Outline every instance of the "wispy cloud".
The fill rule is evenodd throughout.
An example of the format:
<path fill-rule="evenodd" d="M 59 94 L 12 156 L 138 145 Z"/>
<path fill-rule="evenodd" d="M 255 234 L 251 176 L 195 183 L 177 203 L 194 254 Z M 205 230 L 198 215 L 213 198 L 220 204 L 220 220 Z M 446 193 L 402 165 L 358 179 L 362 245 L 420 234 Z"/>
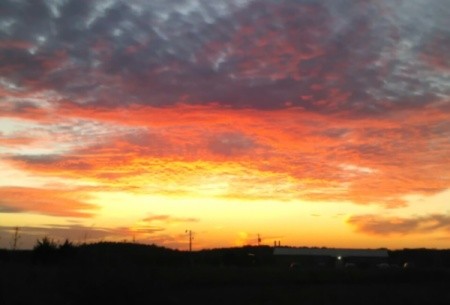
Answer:
<path fill-rule="evenodd" d="M 414 234 L 429 234 L 438 231 L 442 231 L 450 233 L 450 216 L 447 214 L 431 214 L 433 215 L 428 215 L 413 217 L 386 217 L 378 215 L 365 215 L 353 216 L 348 219 L 349 224 L 355 227 L 356 230 L 360 232 L 372 235 L 392 235 L 399 234 L 403 235 Z"/>
<path fill-rule="evenodd" d="M 200 221 L 196 218 L 190 217 L 176 217 L 169 215 L 150 215 L 142 220 L 143 222 L 148 223 L 161 223 L 165 224 L 182 223 L 196 222 Z"/>
<path fill-rule="evenodd" d="M 142 238 L 149 239 L 147 238 L 154 237 L 160 239 L 162 228 L 138 228 L 140 229 L 125 227 L 99 227 L 94 225 L 90 226 L 75 224 L 62 225 L 52 224 L 46 224 L 48 225 L 36 226 L 19 226 L 20 240 L 24 247 L 28 247 L 35 244 L 36 240 L 47 237 L 60 242 L 66 239 L 76 243 L 107 241 L 120 241 L 127 240 L 131 242 L 133 239 L 141 241 Z M 12 234 L 16 227 L 0 226 L 0 236 L 7 240 Z M 167 237 L 167 234 L 162 235 Z"/>

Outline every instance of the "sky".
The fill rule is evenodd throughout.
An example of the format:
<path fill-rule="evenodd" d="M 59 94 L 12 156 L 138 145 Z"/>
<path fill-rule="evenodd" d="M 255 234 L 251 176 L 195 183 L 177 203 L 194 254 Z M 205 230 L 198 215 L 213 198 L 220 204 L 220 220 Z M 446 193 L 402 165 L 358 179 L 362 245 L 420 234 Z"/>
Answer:
<path fill-rule="evenodd" d="M 362 248 L 450 248 L 450 17 L 449 0 L 41 0 L 1 0 L 0 13 L 0 248 L 10 248 L 15 227 L 19 227 L 18 248 L 29 249 L 44 235 L 60 242 L 67 238 L 76 243 L 104 241 L 130 241 L 188 250 L 188 230 L 193 232 L 193 249 L 257 245 L 259 236 L 262 244 L 317 247 Z"/>

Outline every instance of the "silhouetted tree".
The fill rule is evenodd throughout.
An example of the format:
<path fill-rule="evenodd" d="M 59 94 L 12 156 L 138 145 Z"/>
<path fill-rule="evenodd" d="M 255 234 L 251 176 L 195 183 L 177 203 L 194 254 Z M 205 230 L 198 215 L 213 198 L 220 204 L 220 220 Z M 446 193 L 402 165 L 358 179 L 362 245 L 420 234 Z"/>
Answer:
<path fill-rule="evenodd" d="M 75 254 L 76 248 L 73 244 L 73 243 L 66 239 L 63 244 L 59 245 L 58 248 L 58 254 L 60 258 L 64 259 L 72 256 Z"/>
<path fill-rule="evenodd" d="M 34 262 L 45 263 L 54 262 L 57 258 L 58 252 L 57 254 L 58 249 L 57 244 L 46 236 L 41 240 L 37 240 L 37 242 L 33 249 L 33 255 L 32 257 Z"/>

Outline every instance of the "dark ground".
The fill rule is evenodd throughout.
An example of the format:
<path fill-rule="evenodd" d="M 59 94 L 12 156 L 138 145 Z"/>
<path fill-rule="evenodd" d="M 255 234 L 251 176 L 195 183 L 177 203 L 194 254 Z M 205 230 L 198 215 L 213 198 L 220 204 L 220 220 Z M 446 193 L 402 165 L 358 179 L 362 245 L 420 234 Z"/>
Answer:
<path fill-rule="evenodd" d="M 104 245 L 81 248 L 74 248 L 72 254 L 64 257 L 50 256 L 50 260 L 35 259 L 30 251 L 2 253 L 0 264 L 0 305 L 27 304 L 63 305 L 68 304 L 245 304 L 375 304 L 379 305 L 400 304 L 450 304 L 450 274 L 447 269 L 425 268 L 404 269 L 400 268 L 386 270 L 370 269 L 362 270 L 310 269 L 290 270 L 267 259 L 263 262 L 215 264 L 217 258 L 234 256 L 229 253 L 221 256 L 217 253 L 207 258 L 209 252 L 197 253 L 196 262 L 186 253 L 156 248 L 133 246 Z M 234 257 L 239 257 L 237 248 Z"/>

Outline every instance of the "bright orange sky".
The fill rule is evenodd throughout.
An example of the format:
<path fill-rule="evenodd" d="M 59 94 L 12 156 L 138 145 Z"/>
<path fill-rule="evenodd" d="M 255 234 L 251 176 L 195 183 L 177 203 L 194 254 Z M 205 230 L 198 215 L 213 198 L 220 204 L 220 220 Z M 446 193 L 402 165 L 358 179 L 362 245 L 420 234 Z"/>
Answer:
<path fill-rule="evenodd" d="M 450 27 L 445 0 L 371 1 L 332 3 L 325 1 L 253 1 L 231 0 L 225 4 L 185 0 L 173 5 L 163 1 L 56 1 L 23 3 L 7 0 L 0 18 L 0 62 L 0 247 L 9 247 L 14 228 L 20 227 L 20 248 L 29 248 L 42 236 L 81 242 L 133 240 L 187 250 L 187 230 L 194 231 L 194 249 L 257 244 L 258 233 L 265 245 L 280 241 L 282 245 L 361 248 L 407 248 L 417 247 L 450 248 Z"/>

